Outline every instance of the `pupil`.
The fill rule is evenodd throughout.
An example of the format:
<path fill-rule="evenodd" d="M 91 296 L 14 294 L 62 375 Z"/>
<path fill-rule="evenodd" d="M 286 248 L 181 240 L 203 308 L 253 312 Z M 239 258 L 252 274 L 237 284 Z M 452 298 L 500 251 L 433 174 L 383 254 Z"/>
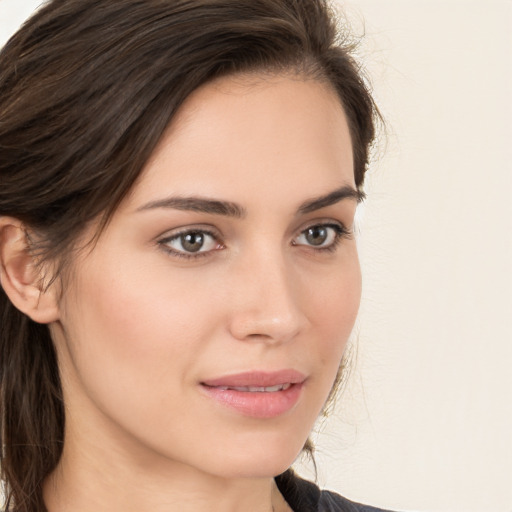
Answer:
<path fill-rule="evenodd" d="M 327 234 L 327 230 L 325 227 L 317 226 L 308 229 L 306 234 L 306 238 L 309 244 L 317 246 L 323 244 L 326 240 L 328 235 Z"/>
<path fill-rule="evenodd" d="M 204 238 L 203 234 L 199 233 L 189 233 L 181 236 L 181 241 L 182 245 L 185 250 L 189 252 L 195 252 L 199 251 L 202 247 L 204 243 Z"/>

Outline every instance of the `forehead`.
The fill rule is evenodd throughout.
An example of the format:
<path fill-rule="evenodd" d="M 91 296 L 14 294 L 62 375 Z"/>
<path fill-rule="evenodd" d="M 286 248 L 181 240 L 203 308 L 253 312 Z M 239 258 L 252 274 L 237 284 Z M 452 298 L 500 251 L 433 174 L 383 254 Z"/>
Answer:
<path fill-rule="evenodd" d="M 290 196 L 319 195 L 342 185 L 354 185 L 352 149 L 348 125 L 338 95 L 327 85 L 319 81 L 287 76 L 264 77 L 251 75 L 222 78 L 198 88 L 181 107 L 147 164 L 138 183 L 130 196 L 130 203 L 153 199 L 155 195 L 169 193 L 189 195 L 198 194 L 246 202 L 258 194 L 264 194 L 270 198 L 284 192 Z"/>

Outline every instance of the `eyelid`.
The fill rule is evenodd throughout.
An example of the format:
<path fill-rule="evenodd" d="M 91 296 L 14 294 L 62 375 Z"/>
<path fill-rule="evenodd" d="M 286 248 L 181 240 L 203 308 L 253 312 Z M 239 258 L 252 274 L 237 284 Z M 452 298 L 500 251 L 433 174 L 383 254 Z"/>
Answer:
<path fill-rule="evenodd" d="M 296 231 L 295 237 L 303 233 L 307 230 L 311 228 L 318 227 L 331 227 L 340 231 L 348 235 L 352 233 L 352 230 L 346 226 L 346 224 L 341 221 L 330 218 L 324 219 L 315 219 L 309 222 L 308 222 Z"/>
<path fill-rule="evenodd" d="M 192 232 L 197 232 L 206 233 L 218 239 L 222 239 L 223 237 L 219 230 L 214 226 L 210 224 L 189 224 L 185 225 L 166 230 L 161 234 L 154 238 L 158 242 L 171 239 L 181 235 L 186 234 Z"/>

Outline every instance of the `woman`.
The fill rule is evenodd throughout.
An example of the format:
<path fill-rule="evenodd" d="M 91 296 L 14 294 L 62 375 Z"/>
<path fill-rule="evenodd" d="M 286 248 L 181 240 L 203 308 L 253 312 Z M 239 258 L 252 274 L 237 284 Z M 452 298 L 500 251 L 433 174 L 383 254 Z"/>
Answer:
<path fill-rule="evenodd" d="M 357 313 L 360 296 L 360 272 L 352 227 L 374 134 L 375 107 L 347 47 L 337 43 L 334 21 L 322 0 L 52 0 L 36 13 L 8 43 L 0 56 L 0 158 L 1 352 L 2 470 L 7 489 L 7 505 L 18 511 L 248 511 L 371 510 L 297 478 L 288 468 L 303 449 L 310 450 L 308 434 L 339 379 L 340 362 Z"/>

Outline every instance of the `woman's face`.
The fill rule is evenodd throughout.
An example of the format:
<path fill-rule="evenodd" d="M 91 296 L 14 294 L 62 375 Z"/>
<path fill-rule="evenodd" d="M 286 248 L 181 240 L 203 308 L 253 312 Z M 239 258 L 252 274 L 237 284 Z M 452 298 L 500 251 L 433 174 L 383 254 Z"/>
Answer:
<path fill-rule="evenodd" d="M 346 120 L 337 96 L 323 83 L 282 76 L 271 78 L 225 78 L 200 88 L 186 101 L 129 196 L 125 199 L 92 250 L 79 253 L 60 303 L 60 320 L 51 326 L 59 357 L 67 414 L 65 448 L 90 446 L 83 451 L 99 451 L 110 462 L 120 457 L 144 466 L 195 469 L 222 476 L 272 476 L 286 469 L 298 455 L 331 389 L 357 312 L 360 298 L 360 270 L 352 229 L 357 200 L 354 183 L 351 144 Z"/>

